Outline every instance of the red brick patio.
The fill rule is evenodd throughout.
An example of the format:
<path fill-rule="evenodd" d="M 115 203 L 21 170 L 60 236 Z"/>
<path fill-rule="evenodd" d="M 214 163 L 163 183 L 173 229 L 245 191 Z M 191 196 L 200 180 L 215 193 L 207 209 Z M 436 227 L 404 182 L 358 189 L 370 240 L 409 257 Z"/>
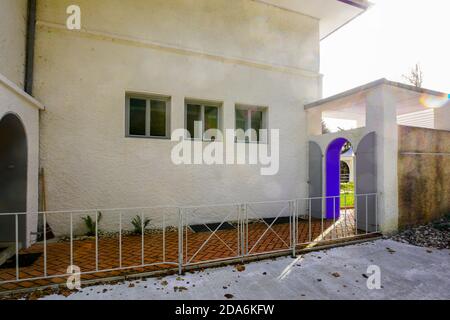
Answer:
<path fill-rule="evenodd" d="M 157 263 L 159 265 L 134 268 L 126 270 L 117 270 L 105 272 L 96 272 L 96 245 L 95 239 L 73 241 L 73 264 L 81 268 L 81 272 L 94 272 L 80 276 L 82 281 L 138 273 L 155 271 L 173 268 L 178 261 L 178 231 L 165 231 L 165 252 L 163 252 L 163 232 L 148 234 L 144 235 L 144 265 Z M 238 256 L 238 229 L 217 231 L 213 236 L 211 232 L 202 232 L 194 233 L 187 227 L 184 232 L 184 263 L 199 263 L 215 260 L 234 258 Z M 270 230 L 264 222 L 256 221 L 248 225 L 248 254 L 259 254 L 290 249 L 290 223 L 274 224 Z M 312 220 L 311 227 L 311 240 L 316 241 L 327 241 L 354 236 L 356 231 L 352 212 L 348 211 L 335 223 L 331 220 Z M 56 242 L 47 244 L 47 273 L 48 277 L 64 275 L 70 263 L 70 242 Z M 112 237 L 106 238 L 100 237 L 98 241 L 98 271 L 116 269 L 120 268 L 119 247 L 119 237 Z M 122 237 L 122 268 L 142 266 L 142 239 L 140 235 Z M 65 283 L 66 277 L 56 277 L 54 278 L 16 282 L 0 285 L 0 291 L 6 291 Z M 44 277 L 44 254 L 32 266 L 20 268 L 20 279 L 26 279 Z M 297 244 L 309 243 L 310 239 L 308 221 L 299 219 L 297 231 Z M 0 269 L 0 281 L 13 281 L 17 278 L 15 268 L 10 269 Z M 32 253 L 44 253 L 43 244 L 37 244 L 26 250 L 22 250 L 19 254 Z"/>

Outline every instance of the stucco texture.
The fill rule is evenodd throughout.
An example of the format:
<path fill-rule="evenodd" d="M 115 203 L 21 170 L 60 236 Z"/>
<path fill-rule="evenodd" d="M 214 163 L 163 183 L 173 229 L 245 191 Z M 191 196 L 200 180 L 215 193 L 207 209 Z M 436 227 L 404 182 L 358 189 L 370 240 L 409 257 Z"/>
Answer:
<path fill-rule="evenodd" d="M 306 161 L 306 120 L 303 103 L 320 98 L 319 51 L 319 22 L 312 18 L 252 1 L 233 1 L 233 6 L 226 0 L 126 1 L 78 1 L 82 11 L 82 32 L 65 29 L 65 8 L 71 1 L 40 0 L 38 7 L 38 22 L 35 71 L 35 95 L 46 104 L 46 112 L 41 114 L 41 163 L 46 173 L 47 210 L 61 210 L 144 207 L 162 205 L 188 205 L 277 200 L 307 196 Z M 125 99 L 126 91 L 170 96 L 171 114 L 171 130 L 184 127 L 185 98 L 217 101 L 221 102 L 222 129 L 234 128 L 235 104 L 267 107 L 268 129 L 280 129 L 280 172 L 274 176 L 261 176 L 259 165 L 173 165 L 170 155 L 175 143 L 168 140 L 125 138 Z"/>
<path fill-rule="evenodd" d="M 426 223 L 450 213 L 450 132 L 448 131 L 399 126 L 399 147 L 398 168 L 399 190 L 399 227 L 404 228 L 410 226 Z"/>
<path fill-rule="evenodd" d="M 23 87 L 24 80 L 25 58 L 26 32 L 27 8 L 27 0 L 0 0 L 0 73 L 20 87 Z"/>

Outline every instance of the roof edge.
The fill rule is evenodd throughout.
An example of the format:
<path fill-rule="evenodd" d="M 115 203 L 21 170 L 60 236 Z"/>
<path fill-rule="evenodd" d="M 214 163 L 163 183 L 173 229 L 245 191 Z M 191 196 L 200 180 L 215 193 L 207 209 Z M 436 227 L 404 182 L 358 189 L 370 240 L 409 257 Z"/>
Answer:
<path fill-rule="evenodd" d="M 43 104 L 27 93 L 18 86 L 3 75 L 0 72 L 0 84 L 2 84 L 11 91 L 17 95 L 25 100 L 33 106 L 40 110 L 45 110 L 45 106 Z"/>
<path fill-rule="evenodd" d="M 356 19 L 363 14 L 373 6 L 373 4 L 368 1 L 364 0 L 336 0 L 338 1 L 357 8 L 362 10 L 362 11 L 346 22 L 337 28 L 321 38 L 320 41 L 324 40 L 342 28 Z"/>
<path fill-rule="evenodd" d="M 305 104 L 304 109 L 307 110 L 329 102 L 347 97 L 355 94 L 359 92 L 367 90 L 378 86 L 384 84 L 399 88 L 416 92 L 420 93 L 424 93 L 436 96 L 447 96 L 447 94 L 442 92 L 437 91 L 424 88 L 415 87 L 415 86 L 389 80 L 385 78 L 382 78 L 371 82 L 354 88 L 337 94 L 311 103 Z"/>
<path fill-rule="evenodd" d="M 366 10 L 373 5 L 373 4 L 368 1 L 364 0 L 337 0 L 339 1 L 356 7 L 361 9 Z"/>

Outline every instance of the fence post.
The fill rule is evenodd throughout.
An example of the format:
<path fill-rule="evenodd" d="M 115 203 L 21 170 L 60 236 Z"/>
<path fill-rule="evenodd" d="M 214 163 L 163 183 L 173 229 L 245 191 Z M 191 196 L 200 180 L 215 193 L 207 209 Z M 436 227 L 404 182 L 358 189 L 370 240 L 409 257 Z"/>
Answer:
<path fill-rule="evenodd" d="M 375 194 L 375 229 L 376 227 L 375 231 L 377 234 L 379 229 L 378 222 L 378 194 L 379 193 Z"/>
<path fill-rule="evenodd" d="M 242 256 L 242 233 L 241 211 L 241 209 L 240 205 L 236 205 L 237 221 L 237 246 L 238 256 Z"/>
<path fill-rule="evenodd" d="M 242 242 L 243 248 L 243 256 L 246 256 L 248 253 L 248 246 L 249 248 L 248 239 L 248 204 L 243 204 L 242 207 L 244 220 L 243 218 L 242 232 L 242 236 L 243 240 Z"/>
<path fill-rule="evenodd" d="M 240 218 L 241 232 L 241 236 L 240 234 L 241 240 L 240 244 L 241 248 L 241 256 L 243 257 L 245 256 L 247 251 L 246 248 L 246 239 L 247 241 L 246 234 L 246 217 L 247 211 L 246 204 L 240 204 L 239 207 L 240 214 L 241 220 Z"/>
<path fill-rule="evenodd" d="M 15 256 L 16 270 L 16 280 L 19 280 L 20 278 L 19 265 L 19 220 L 17 212 L 15 215 L 15 250 L 16 258 Z"/>
<path fill-rule="evenodd" d="M 183 269 L 183 213 L 184 213 L 182 208 L 179 208 L 178 211 L 178 271 L 179 275 L 182 275 Z"/>
<path fill-rule="evenodd" d="M 44 211 L 43 216 L 43 222 L 44 228 L 43 232 L 44 240 L 44 275 L 46 278 L 48 274 L 47 271 L 47 221 L 46 214 Z"/>
<path fill-rule="evenodd" d="M 296 242 L 297 234 L 297 220 L 296 209 L 297 211 L 296 201 L 294 200 L 292 201 L 290 201 L 291 212 L 291 216 L 292 226 L 291 224 L 292 232 L 292 243 L 291 241 L 292 249 L 292 257 L 295 258 L 296 256 Z"/>

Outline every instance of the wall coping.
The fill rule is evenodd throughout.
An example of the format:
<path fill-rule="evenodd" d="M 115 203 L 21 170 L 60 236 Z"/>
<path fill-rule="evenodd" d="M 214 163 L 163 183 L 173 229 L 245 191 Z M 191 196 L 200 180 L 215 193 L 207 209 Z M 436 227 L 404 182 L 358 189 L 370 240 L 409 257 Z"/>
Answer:
<path fill-rule="evenodd" d="M 22 98 L 28 102 L 30 104 L 40 110 L 45 110 L 45 106 L 43 104 L 27 93 L 22 89 L 3 75 L 0 72 L 0 83 L 5 86 L 5 87 L 16 95 Z"/>
<path fill-rule="evenodd" d="M 421 94 L 427 94 L 440 97 L 448 96 L 448 94 L 441 92 L 424 88 L 420 88 L 410 85 L 398 82 L 387 80 L 386 78 L 382 78 L 377 80 L 337 94 L 311 103 L 305 104 L 304 109 L 307 110 L 320 106 L 327 103 L 347 97 L 355 95 L 367 90 L 374 88 L 381 85 L 386 85 L 394 87 Z"/>

